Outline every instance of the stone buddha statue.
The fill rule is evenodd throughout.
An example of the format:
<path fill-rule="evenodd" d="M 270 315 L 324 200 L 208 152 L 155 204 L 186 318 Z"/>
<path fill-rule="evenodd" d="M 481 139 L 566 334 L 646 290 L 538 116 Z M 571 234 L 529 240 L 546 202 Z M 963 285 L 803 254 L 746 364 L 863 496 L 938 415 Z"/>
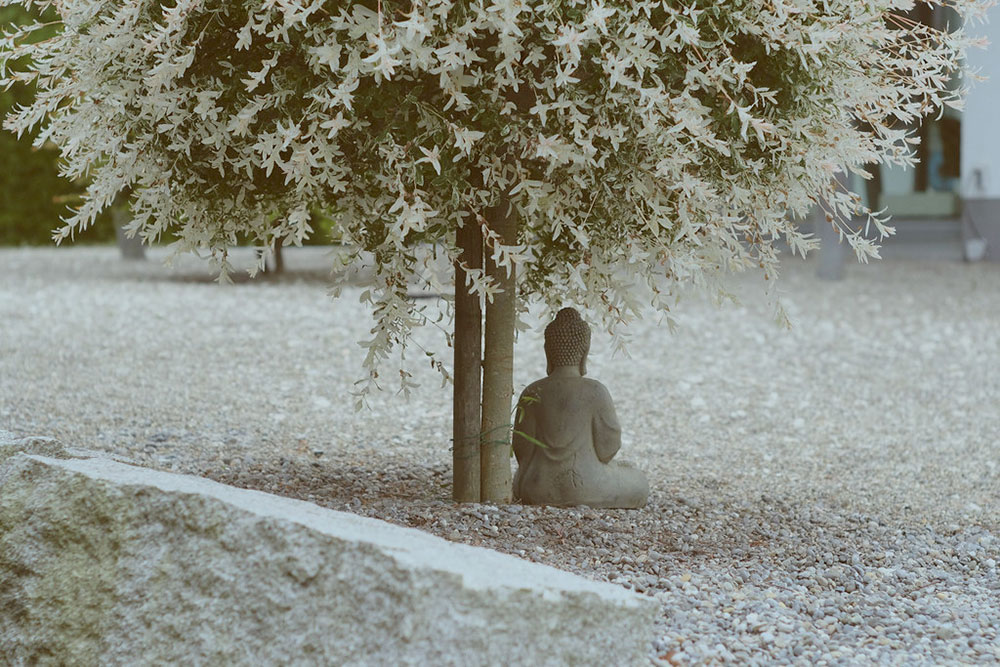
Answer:
<path fill-rule="evenodd" d="M 609 392 L 600 382 L 584 377 L 591 336 L 590 328 L 573 308 L 563 308 L 546 328 L 544 345 L 547 361 L 547 376 L 529 385 L 519 399 L 513 434 L 513 446 L 518 465 L 513 487 L 514 496 L 523 503 L 563 506 L 585 505 L 597 508 L 638 508 L 646 504 L 649 488 L 645 475 L 633 465 L 612 461 L 621 446 L 621 431 Z"/>

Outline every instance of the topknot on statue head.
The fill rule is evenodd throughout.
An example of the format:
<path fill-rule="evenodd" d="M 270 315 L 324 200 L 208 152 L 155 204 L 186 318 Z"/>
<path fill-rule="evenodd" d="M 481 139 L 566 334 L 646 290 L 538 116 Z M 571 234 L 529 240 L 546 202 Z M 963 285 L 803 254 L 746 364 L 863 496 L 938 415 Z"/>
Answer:
<path fill-rule="evenodd" d="M 563 366 L 578 366 L 581 375 L 586 375 L 586 359 L 589 352 L 591 339 L 591 331 L 589 326 L 575 309 L 567 307 L 560 310 L 553 321 L 545 328 L 544 336 L 545 340 L 544 345 L 547 362 L 547 373 L 551 374 L 555 368 Z"/>

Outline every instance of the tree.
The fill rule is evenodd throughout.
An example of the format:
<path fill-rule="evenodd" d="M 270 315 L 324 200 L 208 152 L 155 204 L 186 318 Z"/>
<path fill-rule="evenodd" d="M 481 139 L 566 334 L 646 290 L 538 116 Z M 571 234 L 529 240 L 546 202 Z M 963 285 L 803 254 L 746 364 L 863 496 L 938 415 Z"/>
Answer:
<path fill-rule="evenodd" d="M 797 253 L 816 246 L 787 213 L 803 219 L 815 201 L 827 202 L 828 220 L 864 260 L 878 248 L 850 224 L 859 211 L 885 236 L 892 231 L 849 193 L 835 189 L 831 175 L 876 161 L 909 164 L 914 159 L 905 124 L 961 98 L 946 85 L 970 42 L 961 29 L 942 33 L 905 17 L 906 0 L 715 0 L 614 2 L 609 0 L 376 0 L 343 3 L 314 0 L 177 0 L 168 6 L 149 0 L 40 0 L 62 12 L 63 31 L 44 43 L 30 44 L 30 28 L 3 41 L 8 54 L 32 56 L 35 71 L 7 79 L 36 81 L 38 98 L 5 121 L 15 131 L 41 126 L 37 141 L 60 145 L 68 177 L 91 177 L 87 200 L 69 218 L 62 237 L 88 226 L 120 189 L 133 188 L 133 227 L 149 241 L 174 231 L 177 251 L 209 249 L 224 280 L 230 273 L 226 250 L 244 236 L 264 245 L 301 242 L 310 232 L 310 213 L 318 204 L 338 220 L 340 236 L 357 249 L 353 261 L 375 265 L 367 293 L 376 315 L 365 363 L 370 387 L 378 385 L 380 370 L 427 316 L 406 294 L 413 282 L 444 290 L 421 249 L 431 245 L 456 267 L 456 431 L 456 499 L 509 499 L 510 343 L 517 313 L 533 298 L 552 308 L 571 303 L 590 309 L 613 335 L 648 304 L 668 314 L 680 283 L 718 289 L 724 272 L 760 267 L 767 279 L 779 269 L 774 240 L 783 236 Z M 480 448 L 484 478 L 475 486 L 469 391 L 478 391 L 478 302 L 487 304 Z M 984 8 L 978 0 L 952 0 L 947 4 L 970 16 Z M 403 389 L 412 384 L 403 365 L 398 369 Z"/>

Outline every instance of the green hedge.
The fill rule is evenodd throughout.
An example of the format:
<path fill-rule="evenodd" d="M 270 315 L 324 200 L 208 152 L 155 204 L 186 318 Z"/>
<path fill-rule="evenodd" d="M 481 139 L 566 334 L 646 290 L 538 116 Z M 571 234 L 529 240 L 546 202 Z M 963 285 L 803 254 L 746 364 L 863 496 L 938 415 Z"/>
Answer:
<path fill-rule="evenodd" d="M 66 214 L 68 204 L 65 199 L 81 193 L 83 187 L 58 176 L 58 153 L 54 150 L 32 148 L 32 136 L 22 136 L 19 140 L 12 132 L 0 131 L 0 245 L 43 245 L 52 243 L 51 236 L 53 230 L 61 226 L 60 218 Z M 93 243 L 114 241 L 115 233 L 109 214 L 105 212 L 94 226 L 77 236 L 75 242 Z M 29 103 L 34 92 L 30 87 L 18 85 L 0 93 L 0 119 L 18 105 Z M 317 214 L 312 223 L 315 232 L 306 240 L 306 244 L 329 244 L 334 222 Z M 19 7 L 0 7 L 0 28 L 7 28 L 12 24 L 23 24 L 37 18 Z M 11 62 L 10 69 L 16 69 L 19 63 Z M 41 31 L 39 38 L 47 36 Z"/>
<path fill-rule="evenodd" d="M 55 150 L 36 150 L 31 145 L 33 137 L 23 136 L 19 139 L 7 130 L 0 133 L 0 245 L 50 244 L 52 230 L 60 225 L 60 218 L 66 212 L 67 204 L 55 199 L 81 192 L 81 187 L 58 176 L 57 165 L 58 156 Z M 0 118 L 16 106 L 30 101 L 34 91 L 24 86 L 15 86 L 6 91 L 0 91 Z M 77 237 L 78 242 L 102 242 L 114 239 L 114 230 L 109 217 Z M 3 28 L 35 19 L 19 7 L 0 8 L 0 24 Z M 18 63 L 11 63 L 12 70 Z"/>

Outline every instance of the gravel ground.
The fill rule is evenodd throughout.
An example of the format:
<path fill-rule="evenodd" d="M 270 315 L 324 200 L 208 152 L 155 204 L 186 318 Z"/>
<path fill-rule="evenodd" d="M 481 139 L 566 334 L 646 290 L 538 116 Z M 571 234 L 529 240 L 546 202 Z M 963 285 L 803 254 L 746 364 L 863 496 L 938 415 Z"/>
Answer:
<path fill-rule="evenodd" d="M 353 287 L 335 302 L 327 297 L 322 249 L 288 250 L 292 276 L 218 288 L 190 260 L 170 272 L 158 260 L 122 262 L 113 248 L 0 249 L 0 426 L 21 435 L 52 435 L 70 445 L 109 451 L 148 466 L 200 475 L 423 529 L 452 540 L 486 546 L 597 579 L 619 583 L 661 600 L 663 612 L 649 647 L 656 663 L 946 664 L 1000 661 L 1000 265 L 889 261 L 852 269 L 843 283 L 819 283 L 809 263 L 791 262 L 780 284 L 794 327 L 789 332 L 774 325 L 756 278 L 735 282 L 743 304 L 720 308 L 693 297 L 681 303 L 675 335 L 651 318 L 633 326 L 632 360 L 610 355 L 607 338 L 595 332 L 589 373 L 609 386 L 626 432 L 621 457 L 639 464 L 651 477 L 651 502 L 641 512 L 450 504 L 450 391 L 429 368 L 414 374 L 423 387 L 407 401 L 390 391 L 373 398 L 370 410 L 355 412 L 351 397 L 370 320 Z M 538 328 L 518 342 L 517 391 L 545 371 Z M 441 332 L 426 330 L 417 339 L 426 348 L 442 350 Z"/>

